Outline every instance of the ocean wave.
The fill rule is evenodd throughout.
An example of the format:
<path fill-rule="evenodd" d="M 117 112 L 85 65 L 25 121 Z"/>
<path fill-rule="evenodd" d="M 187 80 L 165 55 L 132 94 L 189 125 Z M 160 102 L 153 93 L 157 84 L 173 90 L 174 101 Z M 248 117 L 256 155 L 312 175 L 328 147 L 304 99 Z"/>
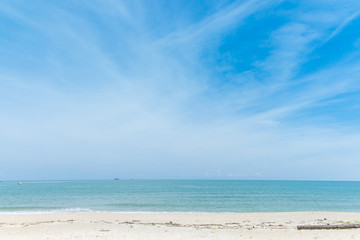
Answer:
<path fill-rule="evenodd" d="M 60 209 L 44 210 L 25 210 L 5 211 L 1 211 L 0 209 L 0 215 L 18 215 L 37 214 L 45 214 L 64 213 L 80 213 L 85 212 L 83 213 L 90 212 L 96 212 L 91 209 L 87 208 L 64 208 Z"/>

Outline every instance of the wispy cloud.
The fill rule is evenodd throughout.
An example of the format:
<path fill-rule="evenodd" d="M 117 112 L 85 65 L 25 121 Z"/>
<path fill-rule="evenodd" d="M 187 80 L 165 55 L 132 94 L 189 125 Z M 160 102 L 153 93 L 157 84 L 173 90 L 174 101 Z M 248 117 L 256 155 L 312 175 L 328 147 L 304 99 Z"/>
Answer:
<path fill-rule="evenodd" d="M 337 35 L 349 24 L 354 20 L 359 17 L 360 13 L 360 12 L 357 12 L 348 17 L 342 22 L 341 23 L 331 34 L 325 41 L 326 42 L 333 38 Z"/>
<path fill-rule="evenodd" d="M 209 177 L 256 178 L 358 179 L 356 158 L 360 156 L 358 149 L 360 142 L 359 132 L 356 126 L 346 125 L 340 114 L 329 120 L 329 115 L 312 111 L 314 109 L 332 107 L 329 99 L 360 90 L 357 80 L 360 76 L 359 59 L 353 51 L 351 59 L 345 57 L 333 59 L 333 64 L 300 74 L 303 64 L 315 57 L 311 54 L 318 48 L 332 29 L 337 29 L 329 36 L 333 37 L 354 21 L 358 14 L 347 10 L 340 13 L 347 18 L 339 17 L 326 21 L 316 14 L 320 7 L 311 5 L 315 21 L 306 21 L 311 14 L 299 2 L 295 9 L 287 8 L 282 11 L 281 1 L 260 1 L 250 0 L 228 4 L 203 14 L 199 19 L 167 29 L 166 18 L 153 26 L 146 21 L 167 8 L 152 9 L 144 2 L 82 2 L 80 8 L 67 4 L 48 3 L 39 17 L 35 8 L 20 6 L 8 2 L 2 6 L 2 17 L 15 25 L 2 35 L 7 47 L 0 47 L 0 51 L 5 57 L 0 59 L 0 147 L 0 159 L 6 159 L 6 164 L 1 164 L 6 178 L 16 178 L 22 175 L 29 178 L 47 178 L 41 172 L 52 172 L 54 178 L 74 177 L 78 168 L 83 169 L 82 177 L 104 178 L 120 174 L 125 177 L 154 178 L 158 177 L 203 178 Z M 250 28 L 230 43 L 227 37 L 253 21 L 272 21 L 278 17 L 269 34 L 257 35 L 253 33 L 262 30 Z M 219 61 L 203 61 L 216 58 L 211 54 L 223 55 L 223 47 L 230 47 L 228 67 L 235 70 L 230 74 L 218 68 Z M 248 58 L 241 57 L 244 50 L 231 51 L 247 37 L 262 44 L 252 48 Z M 316 168 L 309 170 L 307 165 L 322 166 L 325 160 L 330 167 L 323 170 Z M 245 61 L 251 68 L 244 70 L 233 66 Z M 341 106 L 345 108 L 352 104 L 350 99 Z M 321 9 L 324 13 L 333 14 L 327 9 Z M 262 56 L 253 60 L 252 55 Z M 270 7 L 274 13 L 268 14 Z"/>
<path fill-rule="evenodd" d="M 248 0 L 240 3 L 238 2 L 233 3 L 223 9 L 221 9 L 211 15 L 206 17 L 199 22 L 193 24 L 189 26 L 184 29 L 181 29 L 173 33 L 171 33 L 167 36 L 158 40 L 161 43 L 175 43 L 179 42 L 182 43 L 186 42 L 203 40 L 207 38 L 211 35 L 215 35 L 220 34 L 227 31 L 231 28 L 238 26 L 244 19 L 256 12 L 265 8 L 265 7 L 272 6 L 278 4 L 282 1 L 268 1 Z"/>

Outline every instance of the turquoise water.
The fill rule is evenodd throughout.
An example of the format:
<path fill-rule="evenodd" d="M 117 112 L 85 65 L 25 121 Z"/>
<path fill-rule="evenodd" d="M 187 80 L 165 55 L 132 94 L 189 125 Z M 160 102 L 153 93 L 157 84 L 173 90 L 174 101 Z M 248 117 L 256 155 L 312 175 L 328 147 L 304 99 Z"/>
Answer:
<path fill-rule="evenodd" d="M 216 180 L 211 181 L 203 180 L 122 180 L 118 181 L 110 180 L 102 181 L 25 181 L 20 185 L 13 181 L 0 182 L 0 212 L 4 213 L 35 212 L 41 213 L 45 212 L 100 211 L 136 212 L 266 212 L 289 211 L 360 211 L 360 182 L 293 181 L 238 181 Z"/>

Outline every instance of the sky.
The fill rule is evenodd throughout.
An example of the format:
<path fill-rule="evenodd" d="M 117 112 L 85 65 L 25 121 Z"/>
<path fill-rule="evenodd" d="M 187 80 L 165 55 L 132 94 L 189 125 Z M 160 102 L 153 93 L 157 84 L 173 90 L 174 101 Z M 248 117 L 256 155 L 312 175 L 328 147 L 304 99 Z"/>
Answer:
<path fill-rule="evenodd" d="M 50 0 L 2 0 L 0 7 L 0 179 L 112 179 L 116 177 L 123 179 L 258 179 L 301 180 L 360 180 L 360 0 L 307 0 L 289 1 L 273 0 L 205 1 L 165 0 L 105 0 Z"/>

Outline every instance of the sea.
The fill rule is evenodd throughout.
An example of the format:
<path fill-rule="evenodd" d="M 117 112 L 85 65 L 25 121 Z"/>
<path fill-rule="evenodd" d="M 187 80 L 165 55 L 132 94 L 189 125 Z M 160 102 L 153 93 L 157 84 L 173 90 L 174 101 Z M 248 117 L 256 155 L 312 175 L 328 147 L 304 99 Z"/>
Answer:
<path fill-rule="evenodd" d="M 94 180 L 90 181 L 23 181 L 20 186 L 17 181 L 0 181 L 0 214 L 56 213 L 61 212 L 156 212 L 160 213 L 173 212 L 197 213 L 250 212 L 282 212 L 305 211 L 327 211 L 360 212 L 360 182 L 332 181 L 293 181 L 231 180 Z"/>

